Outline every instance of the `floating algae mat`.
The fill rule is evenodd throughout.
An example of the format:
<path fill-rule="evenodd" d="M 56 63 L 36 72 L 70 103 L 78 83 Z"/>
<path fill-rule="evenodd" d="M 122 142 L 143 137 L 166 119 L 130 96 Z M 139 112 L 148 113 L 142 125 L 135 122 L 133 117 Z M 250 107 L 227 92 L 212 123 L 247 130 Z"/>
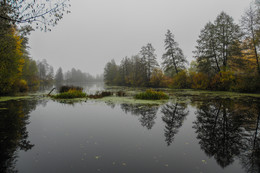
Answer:
<path fill-rule="evenodd" d="M 11 100 L 16 100 L 25 99 L 29 99 L 33 97 L 30 96 L 3 96 L 5 97 L 0 97 L 0 102 L 3 102 Z"/>

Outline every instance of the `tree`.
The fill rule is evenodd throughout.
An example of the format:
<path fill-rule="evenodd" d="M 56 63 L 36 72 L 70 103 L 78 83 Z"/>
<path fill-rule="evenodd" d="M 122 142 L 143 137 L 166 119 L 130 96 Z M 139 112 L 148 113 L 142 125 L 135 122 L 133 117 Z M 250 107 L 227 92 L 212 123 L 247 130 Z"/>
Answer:
<path fill-rule="evenodd" d="M 196 50 L 194 51 L 196 60 L 197 60 L 197 67 L 200 72 L 209 73 L 213 73 L 213 74 L 221 71 L 220 67 L 220 63 L 218 58 L 217 55 L 216 44 L 215 27 L 210 21 L 209 23 L 207 23 L 203 29 L 202 29 L 198 39 L 197 42 Z"/>
<path fill-rule="evenodd" d="M 216 19 L 214 23 L 215 27 L 216 40 L 217 56 L 220 62 L 225 69 L 227 67 L 229 62 L 234 55 L 240 54 L 241 51 L 239 47 L 239 42 L 241 38 L 241 32 L 240 27 L 236 24 L 234 22 L 233 18 L 228 15 L 224 12 L 222 12 Z"/>
<path fill-rule="evenodd" d="M 153 44 L 149 43 L 147 45 L 142 47 L 140 52 L 141 58 L 141 60 L 144 65 L 144 67 L 143 67 L 146 71 L 146 84 L 149 85 L 149 80 L 150 82 L 152 72 L 154 68 L 158 66 L 158 64 L 156 60 L 156 57 L 155 50 L 152 45 Z"/>
<path fill-rule="evenodd" d="M 58 85 L 62 84 L 64 80 L 63 78 L 63 74 L 62 69 L 60 66 L 56 73 L 55 78 L 55 83 Z"/>
<path fill-rule="evenodd" d="M 167 85 L 165 81 L 165 77 L 162 70 L 159 68 L 155 68 L 152 73 L 150 83 L 152 87 L 166 87 L 166 85 Z"/>
<path fill-rule="evenodd" d="M 185 68 L 185 63 L 187 63 L 187 61 L 183 54 L 183 51 L 178 47 L 178 43 L 174 40 L 174 36 L 169 29 L 168 31 L 167 29 L 166 37 L 164 43 L 165 41 L 165 47 L 166 53 L 164 53 L 162 59 L 163 59 L 163 63 L 162 63 L 165 70 L 165 71 L 174 70 L 175 70 L 176 74 L 178 74 L 179 70 Z"/>
<path fill-rule="evenodd" d="M 30 24 L 35 23 L 36 27 L 36 29 L 39 28 L 43 30 L 47 31 L 49 26 L 55 26 L 59 20 L 63 17 L 65 13 L 71 12 L 67 10 L 70 5 L 68 0 L 51 0 L 53 1 L 47 0 L 40 1 L 32 0 L 2 0 L 0 3 L 0 19 L 9 22 L 7 23 L 18 24 L 27 24 L 32 25 Z"/>
<path fill-rule="evenodd" d="M 255 6 L 251 5 L 246 11 L 244 15 L 242 17 L 241 24 L 243 31 L 244 29 L 245 39 L 247 40 L 249 49 L 253 50 L 253 52 L 256 62 L 256 68 L 258 72 L 259 75 L 260 73 L 260 61 L 258 53 L 259 39 L 258 35 L 256 34 L 259 32 L 260 28 L 260 24 L 258 20 L 259 20 L 258 12 Z"/>
<path fill-rule="evenodd" d="M 200 71 L 210 73 L 208 72 L 218 73 L 223 69 L 224 71 L 228 67 L 230 62 L 232 62 L 232 57 L 241 55 L 240 42 L 241 36 L 241 32 L 239 26 L 235 24 L 233 18 L 228 15 L 224 12 L 217 16 L 216 21 L 215 19 L 214 24 L 210 22 L 206 24 L 204 28 L 201 32 L 197 41 L 198 45 L 197 44 L 196 49 L 194 52 L 198 63 L 198 67 Z"/>
<path fill-rule="evenodd" d="M 1 54 L 0 63 L 0 72 L 1 70 L 0 77 L 0 94 L 5 94 L 10 93 L 15 82 L 21 77 L 24 61 L 22 49 L 22 40 L 17 31 L 15 28 L 10 28 L 9 30 L 8 28 L 8 33 L 3 36 L 0 37 L 0 56 Z"/>
<path fill-rule="evenodd" d="M 38 73 L 39 78 L 40 82 L 40 84 L 44 85 L 48 85 L 52 83 L 54 78 L 54 71 L 52 66 L 47 63 L 46 59 L 41 60 L 43 61 L 37 61 Z"/>
<path fill-rule="evenodd" d="M 36 63 L 36 62 L 29 57 L 25 57 L 25 61 L 22 72 L 22 79 L 24 79 L 26 81 L 29 88 L 29 90 L 34 90 L 34 91 L 38 89 L 39 85 L 38 70 Z"/>
<path fill-rule="evenodd" d="M 118 72 L 118 67 L 115 62 L 116 61 L 112 60 L 106 64 L 104 71 L 104 80 L 107 85 L 112 85 L 117 84 Z"/>
<path fill-rule="evenodd" d="M 119 67 L 119 77 L 120 75 L 119 80 L 119 85 L 130 85 L 131 83 L 129 79 L 130 79 L 130 76 L 133 68 L 132 65 L 131 59 L 127 57 L 125 57 L 125 58 L 121 60 L 121 63 Z"/>

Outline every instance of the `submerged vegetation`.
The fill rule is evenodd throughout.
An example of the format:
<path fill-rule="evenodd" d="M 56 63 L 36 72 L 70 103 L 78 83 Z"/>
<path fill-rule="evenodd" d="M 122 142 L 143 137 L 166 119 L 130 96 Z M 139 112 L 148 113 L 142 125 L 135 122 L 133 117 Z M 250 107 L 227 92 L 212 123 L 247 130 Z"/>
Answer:
<path fill-rule="evenodd" d="M 140 93 L 134 96 L 136 97 L 133 98 L 137 99 L 150 100 L 156 100 L 169 99 L 169 96 L 164 93 L 165 92 L 159 91 L 155 91 L 151 89 L 149 89 L 144 92 Z"/>

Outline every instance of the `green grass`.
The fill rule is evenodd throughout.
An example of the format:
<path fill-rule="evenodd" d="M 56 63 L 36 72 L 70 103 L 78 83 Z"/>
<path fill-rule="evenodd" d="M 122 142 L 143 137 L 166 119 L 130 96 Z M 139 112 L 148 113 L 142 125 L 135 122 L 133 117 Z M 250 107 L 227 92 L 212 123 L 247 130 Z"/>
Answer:
<path fill-rule="evenodd" d="M 169 99 L 169 96 L 163 92 L 161 91 L 155 91 L 151 89 L 149 89 L 144 92 L 140 93 L 134 96 L 136 97 L 133 98 L 137 99 L 148 100 L 156 100 Z"/>
<path fill-rule="evenodd" d="M 87 96 L 86 93 L 81 92 L 83 91 L 75 90 L 70 90 L 66 92 L 65 92 L 52 96 L 53 98 L 58 99 L 68 99 L 79 98 L 83 98 Z"/>

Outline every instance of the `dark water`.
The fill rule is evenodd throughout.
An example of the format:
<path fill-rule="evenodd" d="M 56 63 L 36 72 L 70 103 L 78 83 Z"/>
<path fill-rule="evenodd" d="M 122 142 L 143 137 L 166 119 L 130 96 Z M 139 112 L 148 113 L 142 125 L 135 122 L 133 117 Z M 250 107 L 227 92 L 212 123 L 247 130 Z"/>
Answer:
<path fill-rule="evenodd" d="M 65 173 L 70 172 L 158 172 L 208 172 L 212 173 L 229 172 L 248 172 L 256 173 L 260 171 L 260 102 L 256 101 L 240 101 L 228 99 L 217 99 L 194 101 L 187 103 L 179 103 L 172 101 L 164 105 L 158 106 L 100 103 L 91 101 L 72 104 L 63 104 L 50 100 L 32 99 L 28 100 L 1 102 L 0 107 L 5 109 L 0 109 L 0 172 L 48 173 L 57 172 Z"/>

